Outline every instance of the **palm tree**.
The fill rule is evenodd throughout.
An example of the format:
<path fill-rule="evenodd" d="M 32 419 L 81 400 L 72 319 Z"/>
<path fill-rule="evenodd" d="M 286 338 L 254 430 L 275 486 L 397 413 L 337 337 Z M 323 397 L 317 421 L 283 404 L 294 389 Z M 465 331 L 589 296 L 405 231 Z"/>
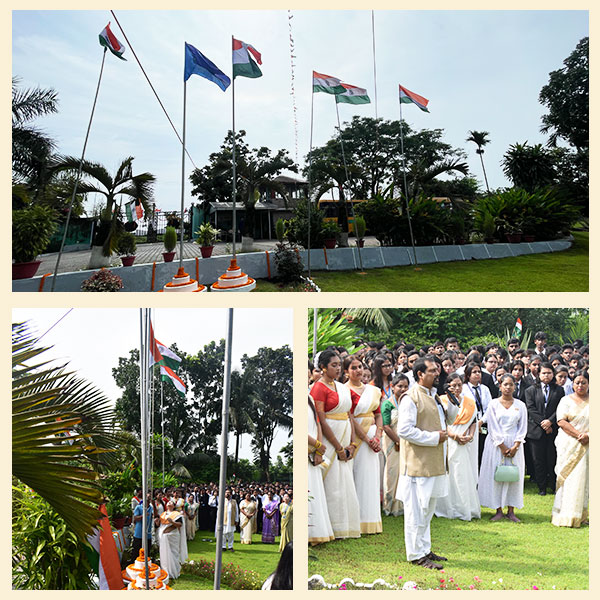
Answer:
<path fill-rule="evenodd" d="M 64 520 L 69 528 L 82 540 L 92 533 L 100 514 L 96 506 L 103 498 L 97 482 L 98 474 L 93 465 L 118 445 L 113 433 L 113 412 L 108 399 L 93 386 L 65 370 L 65 366 L 51 367 L 47 361 L 30 363 L 48 348 L 37 347 L 37 340 L 29 332 L 25 323 L 12 326 L 12 475 L 46 500 Z"/>
<path fill-rule="evenodd" d="M 407 172 L 407 183 L 409 198 L 416 198 L 425 185 L 429 183 L 440 175 L 458 172 L 464 175 L 469 175 L 468 165 L 459 158 L 451 158 L 434 161 L 433 163 L 429 163 L 424 159 L 418 160 L 411 164 Z M 398 175 L 401 182 L 401 171 Z"/>
<path fill-rule="evenodd" d="M 140 201 L 146 213 L 153 196 L 152 186 L 156 179 L 150 172 L 133 175 L 132 162 L 135 157 L 128 157 L 122 161 L 113 177 L 103 165 L 84 160 L 82 166 L 82 173 L 93 181 L 79 181 L 78 192 L 82 194 L 89 193 L 97 193 L 105 197 L 107 203 L 100 216 L 100 224 L 94 236 L 92 252 L 88 268 L 95 268 L 108 265 L 108 257 L 115 251 L 119 233 L 118 218 L 120 211 L 120 205 L 116 206 L 118 196 L 123 195 L 131 199 Z M 58 172 L 76 173 L 80 166 L 80 159 L 75 157 L 62 157 L 52 166 Z M 101 260 L 101 254 L 105 259 Z"/>
<path fill-rule="evenodd" d="M 481 162 L 485 180 L 487 192 L 489 193 L 489 187 L 486 173 L 483 158 L 484 150 L 482 148 L 490 142 L 489 137 L 488 139 L 489 132 L 483 131 L 476 131 L 472 130 L 474 131 L 469 131 L 469 137 L 465 140 L 468 142 L 472 142 L 476 144 L 477 148 L 476 152 L 479 154 Z"/>
<path fill-rule="evenodd" d="M 57 93 L 52 89 L 19 89 L 19 78 L 13 77 L 12 82 L 12 165 L 13 177 L 16 182 L 26 182 L 39 177 L 55 148 L 55 141 L 41 130 L 31 125 L 31 121 L 38 117 L 57 112 Z"/>
<path fill-rule="evenodd" d="M 230 426 L 234 433 L 236 439 L 234 465 L 237 465 L 239 457 L 239 447 L 240 439 L 243 434 L 251 432 L 251 419 L 248 408 L 250 400 L 255 396 L 249 378 L 249 373 L 246 371 L 241 374 L 237 371 L 231 372 L 231 392 L 229 412 Z"/>

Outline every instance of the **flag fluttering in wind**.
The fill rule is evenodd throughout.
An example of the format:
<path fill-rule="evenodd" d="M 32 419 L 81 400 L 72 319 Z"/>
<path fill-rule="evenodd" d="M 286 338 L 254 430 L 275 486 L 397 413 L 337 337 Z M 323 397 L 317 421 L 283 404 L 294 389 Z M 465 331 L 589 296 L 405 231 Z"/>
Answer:
<path fill-rule="evenodd" d="M 227 89 L 231 82 L 230 78 L 225 74 L 205 56 L 193 46 L 185 42 L 185 56 L 184 81 L 187 81 L 192 74 L 196 74 L 213 82 L 224 91 Z"/>
<path fill-rule="evenodd" d="M 99 41 L 101 45 L 111 51 L 114 55 L 123 60 L 127 60 L 122 56 L 126 48 L 116 37 L 112 32 L 110 28 L 110 21 L 99 35 Z"/>
<path fill-rule="evenodd" d="M 179 368 L 182 359 L 167 347 L 155 338 L 152 323 L 150 326 L 150 338 L 149 351 L 150 355 L 149 360 L 149 367 L 151 367 L 155 364 L 163 365 L 175 370 Z"/>
<path fill-rule="evenodd" d="M 160 370 L 161 380 L 172 383 L 177 391 L 181 396 L 185 397 L 186 393 L 186 386 L 182 379 L 175 373 L 175 371 L 167 366 L 161 365 Z"/>
<path fill-rule="evenodd" d="M 522 328 L 523 328 L 521 319 L 519 318 L 518 317 L 513 331 L 513 337 L 520 338 L 522 334 Z"/>
<path fill-rule="evenodd" d="M 233 38 L 233 45 L 232 49 L 233 53 L 232 59 L 233 67 L 233 77 L 241 76 L 245 77 L 254 78 L 261 77 L 262 73 L 257 64 L 262 64 L 261 54 L 252 46 L 242 41 Z M 252 57 L 257 61 L 255 62 Z"/>
<path fill-rule="evenodd" d="M 313 92 L 323 92 L 331 94 L 342 94 L 346 92 L 346 89 L 344 88 L 340 79 L 313 71 Z"/>
<path fill-rule="evenodd" d="M 367 94 L 367 90 L 362 88 L 343 83 L 340 85 L 346 90 L 342 93 L 334 95 L 337 103 L 362 104 L 370 103 L 370 99 Z"/>
<path fill-rule="evenodd" d="M 94 535 L 88 536 L 88 540 L 94 550 L 90 550 L 92 554 L 91 561 L 95 571 L 96 564 L 99 578 L 99 590 L 123 590 L 123 584 L 119 556 L 109 521 L 105 504 L 98 506 L 102 516 L 99 520 L 99 526 L 95 531 Z"/>
<path fill-rule="evenodd" d="M 421 110 L 425 112 L 429 112 L 427 107 L 429 100 L 399 85 L 399 97 L 400 103 L 413 103 L 417 105 Z"/>
<path fill-rule="evenodd" d="M 125 210 L 127 218 L 129 222 L 136 221 L 143 218 L 144 214 L 143 212 L 143 208 L 139 199 L 130 202 L 125 205 Z"/>

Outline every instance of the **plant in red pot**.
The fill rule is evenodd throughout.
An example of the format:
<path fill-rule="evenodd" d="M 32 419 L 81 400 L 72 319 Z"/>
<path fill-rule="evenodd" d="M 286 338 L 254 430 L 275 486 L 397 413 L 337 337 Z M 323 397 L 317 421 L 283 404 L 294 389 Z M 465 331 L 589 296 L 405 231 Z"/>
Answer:
<path fill-rule="evenodd" d="M 355 221 L 355 233 L 357 241 L 357 246 L 362 248 L 364 245 L 364 238 L 366 231 L 366 222 L 363 216 L 356 216 Z"/>
<path fill-rule="evenodd" d="M 175 250 L 177 243 L 177 233 L 175 228 L 171 226 L 167 226 L 164 236 L 163 241 L 165 252 L 163 252 L 163 257 L 165 262 L 172 262 L 174 258 L 175 254 Z"/>
<path fill-rule="evenodd" d="M 197 237 L 196 241 L 201 247 L 201 253 L 203 258 L 207 258 L 211 257 L 214 248 L 214 244 L 220 231 L 212 226 L 209 222 L 206 222 L 201 225 L 196 233 Z"/>
<path fill-rule="evenodd" d="M 341 233 L 341 229 L 339 225 L 334 221 L 325 221 L 323 224 L 321 233 L 322 233 L 324 240 L 324 244 L 325 248 L 330 249 L 335 248 L 337 240 L 337 236 Z"/>
<path fill-rule="evenodd" d="M 55 210 L 44 206 L 36 205 L 26 208 L 12 211 L 12 237 L 13 279 L 21 279 L 33 277 L 37 271 L 41 262 L 36 259 L 47 247 L 53 234 L 57 227 L 57 216 Z"/>
<path fill-rule="evenodd" d="M 123 266 L 132 266 L 135 260 L 136 244 L 135 236 L 129 232 L 123 232 L 119 237 L 117 245 L 117 251 L 121 257 Z"/>

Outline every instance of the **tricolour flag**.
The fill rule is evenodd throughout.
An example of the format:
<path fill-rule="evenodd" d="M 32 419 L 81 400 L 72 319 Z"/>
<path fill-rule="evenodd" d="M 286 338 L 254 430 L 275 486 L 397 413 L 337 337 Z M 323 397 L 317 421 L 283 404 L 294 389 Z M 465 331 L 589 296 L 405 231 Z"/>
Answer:
<path fill-rule="evenodd" d="M 186 386 L 182 379 L 170 368 L 166 366 L 161 365 L 160 368 L 161 380 L 164 381 L 171 382 L 175 387 L 178 393 L 184 397 L 186 393 Z"/>
<path fill-rule="evenodd" d="M 427 107 L 429 100 L 399 85 L 399 97 L 400 103 L 413 103 L 417 105 L 421 110 L 425 112 L 429 112 Z"/>
<path fill-rule="evenodd" d="M 262 77 L 262 73 L 257 64 L 262 64 L 261 55 L 254 47 L 239 40 L 233 39 L 233 54 L 232 58 L 233 66 L 233 77 L 242 76 L 252 78 Z M 257 61 L 255 62 L 252 57 Z"/>
<path fill-rule="evenodd" d="M 313 71 L 313 92 L 323 92 L 331 94 L 342 94 L 346 92 L 346 90 L 343 86 L 340 79 Z"/>
<path fill-rule="evenodd" d="M 129 222 L 132 222 L 138 219 L 136 218 L 138 217 L 134 218 L 133 213 L 131 206 L 134 202 L 128 202 L 130 203 L 126 203 L 125 208 L 127 218 Z"/>
<path fill-rule="evenodd" d="M 151 367 L 155 364 L 163 365 L 175 370 L 179 368 L 182 359 L 178 356 L 165 345 L 155 338 L 152 323 L 150 326 L 150 336 L 149 351 L 150 355 L 149 362 L 149 367 Z"/>
<path fill-rule="evenodd" d="M 521 319 L 519 318 L 518 317 L 513 331 L 513 337 L 520 338 L 522 334 L 522 328 L 523 328 Z"/>
<path fill-rule="evenodd" d="M 370 103 L 370 99 L 367 94 L 367 90 L 362 88 L 343 83 L 340 83 L 345 90 L 345 92 L 335 95 L 335 99 L 337 103 L 362 104 Z"/>
<path fill-rule="evenodd" d="M 139 199 L 136 199 L 134 202 L 135 210 L 137 218 L 138 219 L 142 219 L 143 217 L 143 208 Z"/>
<path fill-rule="evenodd" d="M 110 21 L 99 35 L 99 41 L 101 45 L 111 51 L 114 55 L 123 60 L 127 60 L 122 56 L 125 50 L 125 46 L 115 37 L 110 28 Z"/>
<path fill-rule="evenodd" d="M 231 82 L 229 77 L 223 73 L 220 69 L 192 45 L 185 43 L 185 56 L 184 81 L 187 81 L 192 74 L 196 74 L 213 82 L 225 91 Z"/>
<path fill-rule="evenodd" d="M 102 514 L 100 521 L 99 527 L 93 536 L 88 536 L 88 540 L 95 552 L 91 558 L 94 568 L 97 564 L 99 580 L 99 590 L 123 590 L 124 586 L 121 571 L 120 560 L 116 544 L 108 518 L 105 504 L 100 504 L 99 509 Z"/>

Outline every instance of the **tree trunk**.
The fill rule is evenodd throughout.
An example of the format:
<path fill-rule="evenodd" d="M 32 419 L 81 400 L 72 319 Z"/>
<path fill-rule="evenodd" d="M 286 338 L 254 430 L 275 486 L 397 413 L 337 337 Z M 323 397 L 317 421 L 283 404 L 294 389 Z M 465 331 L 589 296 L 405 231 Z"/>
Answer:
<path fill-rule="evenodd" d="M 237 467 L 238 462 L 239 450 L 239 441 L 240 435 L 237 431 L 236 433 L 236 437 L 235 456 L 235 466 Z"/>
<path fill-rule="evenodd" d="M 488 193 L 490 192 L 488 182 L 486 173 L 484 165 L 483 158 L 482 154 L 480 154 L 480 158 L 484 175 L 485 182 L 486 184 L 486 188 Z"/>
<path fill-rule="evenodd" d="M 111 257 L 107 257 L 103 255 L 103 245 L 98 246 L 94 245 L 91 250 L 90 261 L 89 259 L 88 269 L 96 269 L 101 268 L 110 267 Z"/>

